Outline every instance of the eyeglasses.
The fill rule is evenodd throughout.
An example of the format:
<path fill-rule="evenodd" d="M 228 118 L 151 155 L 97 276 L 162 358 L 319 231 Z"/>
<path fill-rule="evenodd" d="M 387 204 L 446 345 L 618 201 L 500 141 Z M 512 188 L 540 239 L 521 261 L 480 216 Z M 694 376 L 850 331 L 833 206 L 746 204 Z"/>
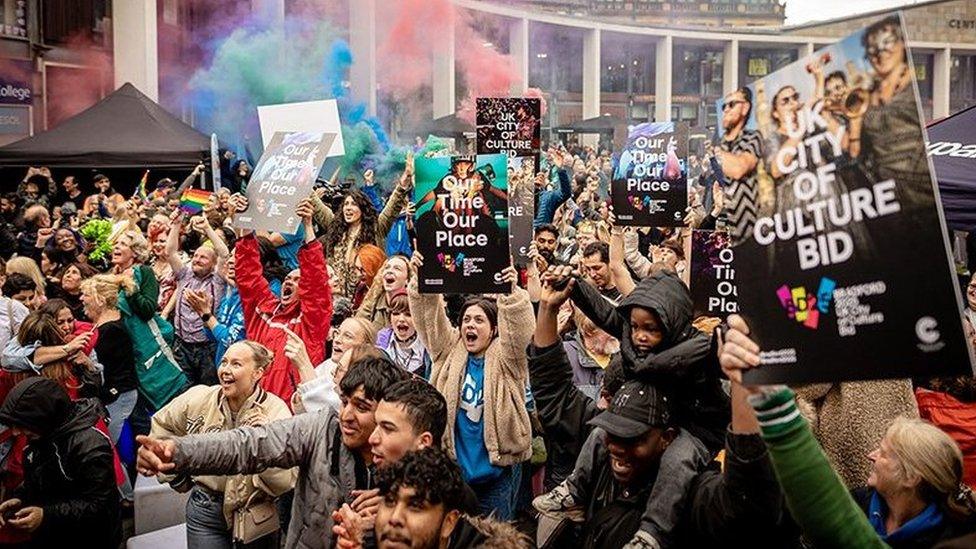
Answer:
<path fill-rule="evenodd" d="M 778 98 L 777 101 L 779 105 L 785 105 L 791 102 L 799 102 L 800 96 L 798 92 L 795 92 L 791 95 L 789 95 Z"/>
<path fill-rule="evenodd" d="M 895 47 L 900 41 L 899 37 L 891 33 L 876 37 L 867 45 L 866 52 L 869 57 L 877 57 L 882 53 L 889 53 L 893 51 Z"/>
<path fill-rule="evenodd" d="M 722 107 L 723 112 L 727 111 L 741 104 L 746 104 L 747 102 L 743 100 L 730 100 L 732 101 L 725 102 Z"/>

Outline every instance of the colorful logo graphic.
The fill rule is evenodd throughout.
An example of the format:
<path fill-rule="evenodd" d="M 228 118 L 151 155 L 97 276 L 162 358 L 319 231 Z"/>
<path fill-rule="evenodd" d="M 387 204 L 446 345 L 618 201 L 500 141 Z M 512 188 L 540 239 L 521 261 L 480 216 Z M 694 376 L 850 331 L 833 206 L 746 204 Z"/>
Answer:
<path fill-rule="evenodd" d="M 778 289 L 776 293 L 781 304 L 787 312 L 788 317 L 807 327 L 814 330 L 818 328 L 820 314 L 828 314 L 833 297 L 833 292 L 837 283 L 831 279 L 823 277 L 815 294 L 809 294 L 804 286 L 799 286 L 791 288 L 785 284 Z"/>
<path fill-rule="evenodd" d="M 438 253 L 437 258 L 442 266 L 450 272 L 455 272 L 456 268 L 464 263 L 465 256 L 463 253 L 459 253 L 454 256 L 450 254 Z"/>

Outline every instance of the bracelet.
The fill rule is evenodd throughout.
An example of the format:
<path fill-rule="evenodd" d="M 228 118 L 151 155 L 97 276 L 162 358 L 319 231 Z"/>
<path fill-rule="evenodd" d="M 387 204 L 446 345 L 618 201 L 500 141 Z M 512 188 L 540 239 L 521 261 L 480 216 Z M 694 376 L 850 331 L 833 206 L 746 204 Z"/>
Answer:
<path fill-rule="evenodd" d="M 212 317 L 213 316 L 209 313 L 205 313 L 200 317 L 203 322 L 204 323 L 208 323 Z"/>

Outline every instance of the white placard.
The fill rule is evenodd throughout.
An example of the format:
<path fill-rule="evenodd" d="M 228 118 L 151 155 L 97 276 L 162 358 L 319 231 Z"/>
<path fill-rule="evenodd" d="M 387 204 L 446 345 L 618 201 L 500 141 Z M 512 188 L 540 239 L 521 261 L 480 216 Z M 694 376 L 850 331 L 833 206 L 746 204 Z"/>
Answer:
<path fill-rule="evenodd" d="M 327 156 L 344 156 L 344 147 L 336 99 L 314 101 L 258 106 L 258 114 L 262 137 L 263 147 L 267 147 L 275 132 L 311 132 L 336 134 L 335 138 Z"/>

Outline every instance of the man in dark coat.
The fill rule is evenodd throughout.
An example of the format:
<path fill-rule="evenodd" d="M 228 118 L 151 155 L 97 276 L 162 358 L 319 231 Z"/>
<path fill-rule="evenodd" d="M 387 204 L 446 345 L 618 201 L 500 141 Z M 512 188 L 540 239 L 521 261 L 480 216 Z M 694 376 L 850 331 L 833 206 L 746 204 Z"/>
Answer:
<path fill-rule="evenodd" d="M 0 423 L 25 434 L 29 441 L 24 453 L 24 483 L 11 498 L 0 504 L 0 526 L 31 533 L 30 546 L 43 547 L 73 546 L 79 544 L 92 547 L 117 547 L 120 541 L 119 497 L 115 478 L 111 443 L 106 435 L 94 427 L 100 416 L 98 403 L 91 398 L 72 402 L 64 389 L 53 380 L 42 377 L 32 377 L 21 382 L 12 389 L 0 408 Z"/>

